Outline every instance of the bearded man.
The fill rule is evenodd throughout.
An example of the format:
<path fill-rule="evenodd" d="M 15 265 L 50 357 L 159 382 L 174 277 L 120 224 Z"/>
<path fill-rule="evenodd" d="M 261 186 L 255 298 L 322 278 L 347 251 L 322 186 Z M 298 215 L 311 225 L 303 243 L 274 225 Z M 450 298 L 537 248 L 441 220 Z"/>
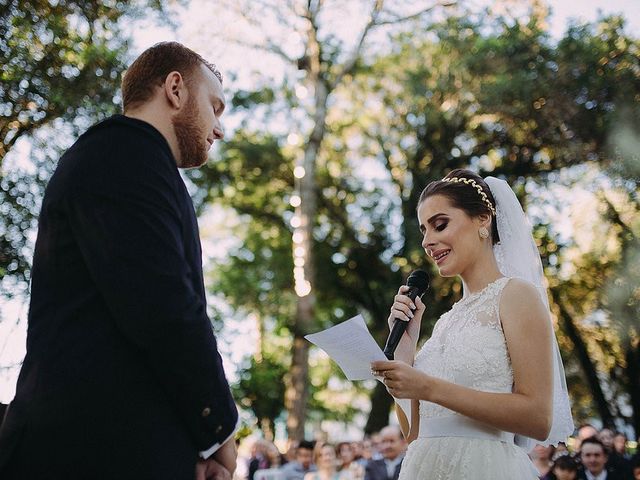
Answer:
<path fill-rule="evenodd" d="M 212 478 L 229 479 L 235 468 L 236 452 L 233 436 L 238 418 L 207 313 L 198 229 L 192 201 L 177 169 L 203 166 L 214 141 L 223 138 L 220 119 L 225 107 L 221 73 L 199 55 L 176 42 L 164 42 L 144 51 L 126 71 L 122 86 L 124 112 L 93 126 L 62 156 L 46 190 L 41 211 L 33 265 L 26 356 L 19 377 L 16 395 L 9 407 L 0 431 L 0 477 L 4 479 L 126 479 L 185 480 Z"/>

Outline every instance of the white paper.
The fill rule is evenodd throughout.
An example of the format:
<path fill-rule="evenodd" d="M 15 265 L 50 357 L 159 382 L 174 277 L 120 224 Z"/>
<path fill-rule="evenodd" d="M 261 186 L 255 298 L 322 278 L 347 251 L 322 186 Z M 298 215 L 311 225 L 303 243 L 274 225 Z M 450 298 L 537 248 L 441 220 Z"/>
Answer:
<path fill-rule="evenodd" d="M 378 360 L 387 361 L 386 357 L 367 329 L 363 318 L 360 314 L 352 318 L 323 331 L 305 336 L 305 338 L 326 352 L 340 367 L 349 380 L 362 380 L 377 378 L 372 375 L 370 363 Z"/>

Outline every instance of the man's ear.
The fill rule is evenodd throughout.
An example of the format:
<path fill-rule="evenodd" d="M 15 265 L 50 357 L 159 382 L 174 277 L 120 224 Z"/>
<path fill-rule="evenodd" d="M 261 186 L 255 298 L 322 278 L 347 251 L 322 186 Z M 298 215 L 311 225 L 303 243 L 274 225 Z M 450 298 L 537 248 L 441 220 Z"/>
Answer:
<path fill-rule="evenodd" d="M 186 86 L 182 75 L 177 71 L 172 71 L 166 76 L 163 86 L 165 97 L 173 109 L 180 109 L 186 100 Z"/>

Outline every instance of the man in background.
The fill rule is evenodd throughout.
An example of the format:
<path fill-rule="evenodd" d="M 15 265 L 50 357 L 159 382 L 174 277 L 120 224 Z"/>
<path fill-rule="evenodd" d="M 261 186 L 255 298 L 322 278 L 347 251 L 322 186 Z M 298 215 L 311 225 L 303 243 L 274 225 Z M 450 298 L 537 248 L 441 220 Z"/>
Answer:
<path fill-rule="evenodd" d="M 624 480 L 623 475 L 619 472 L 606 468 L 608 456 L 604 444 L 594 436 L 583 440 L 581 445 L 580 456 L 582 467 L 579 471 L 578 475 L 578 479 L 583 480 Z"/>
<path fill-rule="evenodd" d="M 402 461 L 406 452 L 407 444 L 401 431 L 398 426 L 387 426 L 380 431 L 380 452 L 383 458 L 375 460 L 373 459 L 368 462 L 365 471 L 365 480 L 397 480 L 399 476 Z"/>
<path fill-rule="evenodd" d="M 280 470 L 281 475 L 284 480 L 303 480 L 307 473 L 316 471 L 316 467 L 313 463 L 313 457 L 314 443 L 306 440 L 301 440 L 297 448 L 295 455 L 295 461 L 285 464 Z"/>

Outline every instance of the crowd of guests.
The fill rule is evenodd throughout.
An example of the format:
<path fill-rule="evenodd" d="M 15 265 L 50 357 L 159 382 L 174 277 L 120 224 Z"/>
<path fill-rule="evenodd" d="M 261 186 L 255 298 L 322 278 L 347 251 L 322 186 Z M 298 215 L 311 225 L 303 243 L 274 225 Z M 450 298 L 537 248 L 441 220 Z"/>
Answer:
<path fill-rule="evenodd" d="M 263 478 L 283 480 L 397 480 L 407 446 L 399 428 L 395 426 L 389 426 L 361 441 L 339 442 L 334 444 L 326 441 L 310 441 L 304 440 L 292 446 L 283 455 L 274 444 L 263 439 L 256 440 L 252 445 L 250 457 L 246 462 L 246 468 L 240 463 L 235 477 L 239 480 L 259 480 Z M 277 470 L 277 475 L 266 476 L 263 472 Z"/>
<path fill-rule="evenodd" d="M 627 438 L 625 434 L 604 428 L 599 431 L 591 425 L 583 425 L 579 429 L 572 445 L 571 453 L 563 443 L 556 448 L 552 446 L 545 447 L 538 445 L 531 453 L 532 460 L 539 472 L 539 478 L 543 480 L 640 480 L 640 453 L 631 456 L 627 449 Z"/>
<path fill-rule="evenodd" d="M 398 477 L 407 446 L 398 426 L 389 426 L 361 441 L 341 442 L 334 444 L 324 441 L 303 441 L 290 447 L 283 455 L 272 442 L 260 439 L 253 443 L 250 456 L 245 463 L 239 462 L 240 467 L 235 478 L 239 480 L 260 480 L 264 479 L 291 480 L 394 480 Z M 624 434 L 605 428 L 599 431 L 589 424 L 578 429 L 570 451 L 564 443 L 556 447 L 538 445 L 530 454 L 533 464 L 538 470 L 540 480 L 640 480 L 640 452 L 632 456 L 627 449 L 627 439 Z"/>

